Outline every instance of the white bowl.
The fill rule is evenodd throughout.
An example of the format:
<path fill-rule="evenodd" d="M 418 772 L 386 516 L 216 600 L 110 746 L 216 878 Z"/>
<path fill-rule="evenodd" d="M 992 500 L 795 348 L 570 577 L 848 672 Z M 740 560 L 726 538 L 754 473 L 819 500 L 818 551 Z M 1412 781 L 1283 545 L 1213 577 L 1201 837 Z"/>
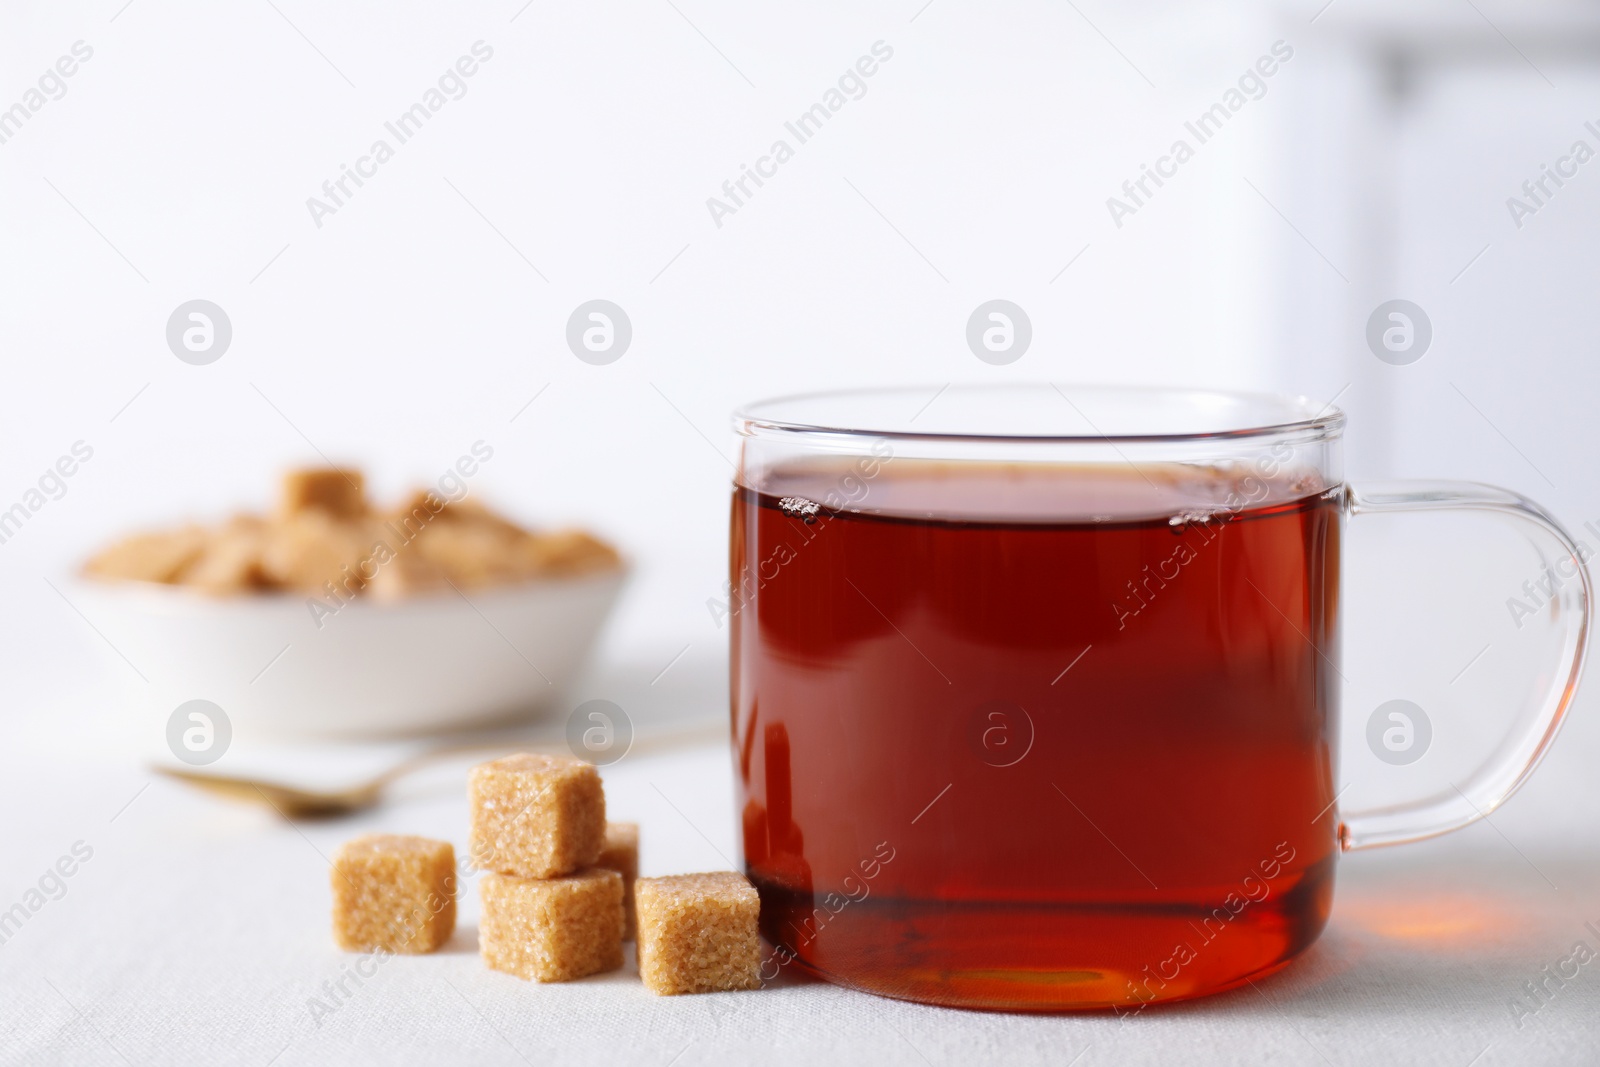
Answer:
<path fill-rule="evenodd" d="M 619 569 L 575 578 L 539 581 L 460 594 L 450 592 L 385 603 L 353 599 L 333 614 L 316 618 L 305 597 L 282 594 L 212 597 L 184 588 L 137 582 L 81 581 L 74 596 L 92 622 L 148 682 L 138 689 L 152 712 L 163 717 L 187 699 L 207 699 L 224 709 L 235 735 L 277 738 L 368 738 L 430 732 L 531 716 L 548 707 L 582 666 L 626 578 Z"/>

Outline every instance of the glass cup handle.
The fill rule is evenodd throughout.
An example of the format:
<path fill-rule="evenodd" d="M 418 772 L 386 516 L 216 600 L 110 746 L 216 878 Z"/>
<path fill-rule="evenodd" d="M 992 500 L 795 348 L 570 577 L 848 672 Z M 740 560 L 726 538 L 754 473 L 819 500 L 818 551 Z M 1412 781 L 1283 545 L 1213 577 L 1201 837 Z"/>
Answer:
<path fill-rule="evenodd" d="M 1343 851 L 1421 840 L 1469 825 L 1495 810 L 1529 777 L 1550 746 L 1566 714 L 1577 687 L 1585 656 L 1590 617 L 1591 583 L 1582 554 L 1572 536 L 1540 505 L 1510 490 L 1476 483 L 1441 481 L 1412 481 L 1347 487 L 1345 512 L 1352 516 L 1371 513 L 1447 510 L 1487 511 L 1532 525 L 1535 544 L 1550 544 L 1554 551 L 1542 554 L 1549 568 L 1566 580 L 1539 610 L 1551 612 L 1552 640 L 1561 644 L 1547 691 L 1520 716 L 1514 730 L 1485 763 L 1446 792 L 1411 803 L 1340 813 L 1339 838 Z"/>

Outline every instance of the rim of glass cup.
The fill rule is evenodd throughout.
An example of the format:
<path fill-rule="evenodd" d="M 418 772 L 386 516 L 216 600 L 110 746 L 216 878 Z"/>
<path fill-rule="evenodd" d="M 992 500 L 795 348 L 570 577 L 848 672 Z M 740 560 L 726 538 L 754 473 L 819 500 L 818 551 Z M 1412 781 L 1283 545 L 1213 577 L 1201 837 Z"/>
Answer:
<path fill-rule="evenodd" d="M 805 392 L 763 399 L 740 407 L 733 414 L 733 429 L 742 436 L 752 437 L 763 433 L 862 436 L 910 440 L 1146 443 L 1238 440 L 1293 435 L 1312 441 L 1337 438 L 1347 422 L 1345 412 L 1332 403 L 1321 404 L 1304 396 L 1251 391 L 1140 385 L 1078 385 L 1065 388 L 1047 383 L 994 383 L 863 387 Z M 848 422 L 816 417 L 785 416 L 773 409 L 815 407 L 842 400 L 888 399 L 900 395 L 923 406 L 906 421 L 914 421 L 927 408 L 951 391 L 966 394 L 1042 393 L 1052 390 L 1092 428 L 1086 432 L 1002 432 L 892 428 L 893 419 Z M 1224 428 L 1178 432 L 1155 430 L 1106 432 L 1094 423 L 1073 400 L 1073 396 L 1111 398 L 1188 403 L 1196 410 L 1233 405 L 1254 406 L 1263 412 L 1276 410 L 1280 416 L 1242 420 L 1244 424 Z"/>

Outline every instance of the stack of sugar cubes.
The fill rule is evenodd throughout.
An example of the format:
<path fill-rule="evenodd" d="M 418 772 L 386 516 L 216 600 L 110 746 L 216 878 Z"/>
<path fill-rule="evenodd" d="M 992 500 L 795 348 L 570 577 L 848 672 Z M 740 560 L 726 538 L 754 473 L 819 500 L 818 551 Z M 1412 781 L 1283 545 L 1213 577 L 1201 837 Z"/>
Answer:
<path fill-rule="evenodd" d="M 470 854 L 475 865 L 486 872 L 481 881 L 480 953 L 490 968 L 542 982 L 565 981 L 622 967 L 622 943 L 628 932 L 627 907 L 637 869 L 638 826 L 606 823 L 603 787 L 596 769 L 586 762 L 523 753 L 475 766 L 469 776 Z M 609 844 L 613 853 L 608 864 L 600 864 Z"/>
<path fill-rule="evenodd" d="M 607 823 L 602 782 L 594 766 L 580 760 L 522 753 L 475 766 L 469 774 L 470 854 L 475 865 L 486 872 L 481 881 L 480 953 L 490 968 L 540 982 L 566 981 L 622 967 L 624 939 L 637 937 L 640 975 L 652 993 L 671 994 L 759 988 L 759 897 L 744 876 L 730 872 L 637 879 L 639 834 L 636 823 Z"/>
<path fill-rule="evenodd" d="M 639 831 L 636 823 L 606 823 L 603 786 L 594 766 L 576 759 L 520 753 L 476 766 L 469 774 L 470 854 L 474 865 L 486 872 L 481 883 L 480 954 L 490 968 L 540 983 L 566 981 L 622 967 L 624 939 L 637 938 L 640 975 L 649 991 L 664 995 L 760 988 L 759 896 L 744 875 L 722 872 L 637 879 Z M 448 941 L 454 928 L 456 896 L 455 856 L 451 843 L 412 836 L 373 833 L 346 843 L 334 856 L 332 873 L 334 941 L 346 951 L 430 953 Z"/>

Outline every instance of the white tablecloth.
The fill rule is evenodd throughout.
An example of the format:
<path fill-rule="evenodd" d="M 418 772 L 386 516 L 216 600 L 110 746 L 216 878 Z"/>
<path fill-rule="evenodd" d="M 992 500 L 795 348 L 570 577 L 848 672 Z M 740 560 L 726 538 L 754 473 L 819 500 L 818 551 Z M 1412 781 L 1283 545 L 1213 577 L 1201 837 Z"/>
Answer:
<path fill-rule="evenodd" d="M 215 799 L 151 774 L 129 756 L 115 707 L 16 726 L 24 741 L 0 753 L 0 801 L 6 841 L 0 908 L 28 902 L 32 912 L 0 947 L 0 1059 L 7 1063 L 530 1063 L 1076 1063 L 1081 1065 L 1192 1062 L 1347 1064 L 1409 1062 L 1445 1065 L 1600 1062 L 1600 957 L 1560 983 L 1546 979 L 1580 940 L 1600 954 L 1600 860 L 1592 834 L 1530 832 L 1549 823 L 1533 809 L 1571 805 L 1570 771 L 1556 770 L 1490 823 L 1435 842 L 1345 858 L 1331 927 L 1306 957 L 1256 988 L 1148 1011 L 1128 1021 L 1101 1015 L 1030 1017 L 947 1010 L 895 1002 L 790 977 L 764 991 L 667 999 L 645 993 L 632 968 L 570 984 L 539 986 L 486 970 L 476 954 L 477 888 L 464 884 L 456 938 L 436 955 L 370 964 L 335 950 L 329 935 L 328 857 L 343 839 L 374 829 L 466 840 L 465 758 L 401 782 L 387 805 L 356 818 L 291 824 L 270 811 Z M 721 744 L 632 755 L 604 772 L 612 815 L 642 822 L 644 874 L 729 867 L 735 854 L 730 759 Z M 682 666 L 657 687 L 719 716 L 713 664 L 702 678 Z M 1524 984 L 1544 981 L 1549 996 L 1532 1001 Z M 46 876 L 66 856 L 71 877 Z"/>

